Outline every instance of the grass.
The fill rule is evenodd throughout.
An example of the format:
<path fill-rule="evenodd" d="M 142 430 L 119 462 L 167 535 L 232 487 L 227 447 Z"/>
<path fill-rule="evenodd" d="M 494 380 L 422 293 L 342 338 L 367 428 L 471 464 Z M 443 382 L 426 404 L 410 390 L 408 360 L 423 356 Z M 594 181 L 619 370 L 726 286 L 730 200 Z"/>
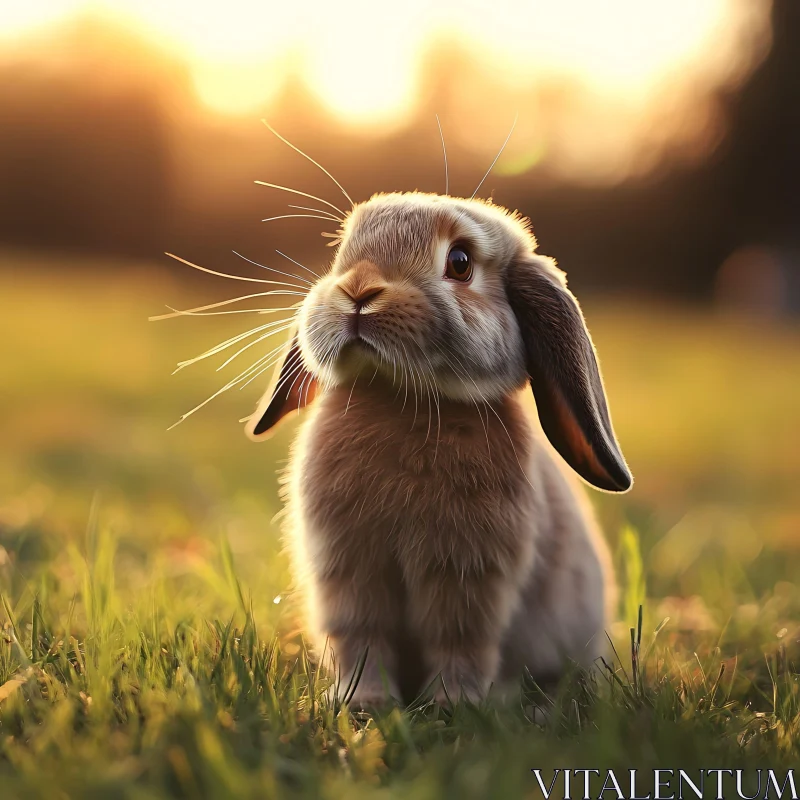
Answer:
<path fill-rule="evenodd" d="M 553 768 L 787 768 L 798 762 L 800 714 L 797 679 L 800 543 L 800 423 L 795 408 L 800 389 L 800 332 L 797 327 L 722 317 L 695 310 L 619 303 L 587 304 L 586 311 L 601 355 L 618 433 L 638 483 L 626 497 L 591 495 L 613 550 L 622 587 L 620 622 L 610 631 L 618 654 L 597 676 L 572 674 L 547 695 L 525 680 L 515 700 L 444 709 L 423 704 L 367 718 L 330 702 L 325 678 L 311 669 L 298 632 L 278 530 L 277 470 L 284 461 L 293 426 L 264 446 L 248 443 L 236 421 L 252 408 L 260 387 L 231 392 L 167 434 L 176 418 L 222 384 L 223 377 L 202 365 L 170 377 L 174 363 L 237 331 L 238 318 L 145 323 L 161 306 L 229 296 L 214 280 L 197 279 L 190 289 L 149 265 L 124 270 L 108 263 L 102 281 L 67 265 L 8 256 L 1 260 L 5 301 L 0 330 L 5 342 L 0 410 L 0 782 L 2 797 L 291 797 L 504 798 L 541 796 L 530 769 L 549 777 Z"/>

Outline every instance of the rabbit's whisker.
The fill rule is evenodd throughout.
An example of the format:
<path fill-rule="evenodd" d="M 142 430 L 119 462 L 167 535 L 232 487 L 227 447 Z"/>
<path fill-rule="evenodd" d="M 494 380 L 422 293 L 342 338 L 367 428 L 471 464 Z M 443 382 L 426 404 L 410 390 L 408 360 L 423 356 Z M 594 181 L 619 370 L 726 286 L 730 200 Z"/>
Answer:
<path fill-rule="evenodd" d="M 308 207 L 299 205 L 289 204 L 288 205 L 289 208 L 315 212 L 325 216 L 341 224 L 345 221 L 341 218 L 329 212 L 322 209 L 318 209 L 314 207 Z"/>
<path fill-rule="evenodd" d="M 418 411 L 417 391 L 415 375 L 414 376 L 413 365 L 408 352 L 403 341 L 400 339 L 400 344 L 403 349 L 405 356 L 405 363 L 407 364 L 413 384 L 415 411 L 411 426 L 412 430 L 415 424 Z"/>
<path fill-rule="evenodd" d="M 281 359 L 282 352 L 286 343 L 283 343 L 256 361 L 249 369 L 254 370 L 253 374 L 248 377 L 247 381 L 240 386 L 239 390 L 243 389 L 259 376 L 269 369 L 275 366 Z"/>
<path fill-rule="evenodd" d="M 258 366 L 257 370 L 239 387 L 240 391 L 250 384 L 253 381 L 277 363 L 277 358 L 271 360 L 262 366 L 260 366 L 257 361 L 253 366 Z"/>
<path fill-rule="evenodd" d="M 298 261 L 292 258 L 286 254 L 281 251 L 276 249 L 276 253 L 282 257 L 286 259 L 305 270 L 315 277 L 316 279 L 320 279 L 320 275 Z"/>
<path fill-rule="evenodd" d="M 244 378 L 240 375 L 230 381 L 203 401 L 189 411 L 184 414 L 172 425 L 167 430 L 171 430 L 199 410 L 216 398 L 233 387 Z"/>
<path fill-rule="evenodd" d="M 227 358 L 228 359 L 218 367 L 216 371 L 220 371 L 229 364 L 242 353 L 257 344 L 267 339 L 292 327 L 293 321 L 281 327 L 277 328 L 266 333 L 260 336 L 241 348 L 235 353 Z"/>
<path fill-rule="evenodd" d="M 313 381 L 313 377 L 315 376 L 312 376 L 312 380 L 309 381 L 306 387 L 306 398 L 305 403 L 307 406 L 308 402 L 308 398 L 311 388 Z"/>
<path fill-rule="evenodd" d="M 247 379 L 244 383 L 239 386 L 240 391 L 262 374 L 269 369 L 275 366 L 281 358 L 282 353 L 285 347 L 285 342 L 274 348 L 268 353 L 256 360 L 244 373 Z"/>
<path fill-rule="evenodd" d="M 425 438 L 422 447 L 426 445 L 430 437 L 432 413 L 430 384 L 427 378 L 424 379 L 428 404 L 428 425 Z M 423 379 L 422 373 L 420 374 L 421 382 Z"/>
<path fill-rule="evenodd" d="M 275 292 L 269 291 L 251 294 L 217 302 L 185 310 L 174 309 L 168 305 L 172 313 L 168 314 L 159 315 L 148 317 L 149 321 L 157 321 L 174 318 L 181 316 L 202 316 L 198 312 L 231 304 L 244 300 L 273 295 Z M 244 310 L 244 314 L 253 311 L 259 311 L 259 313 L 269 313 L 289 310 L 297 307 L 299 303 L 286 308 L 262 309 L 250 309 Z"/>
<path fill-rule="evenodd" d="M 301 356 L 296 365 L 292 369 L 285 379 L 280 381 L 273 392 L 277 392 L 285 383 L 288 378 L 297 370 L 305 369 L 304 363 Z M 308 328 L 307 336 L 314 332 L 314 329 L 313 325 Z M 292 387 L 297 379 L 296 377 L 294 382 L 293 380 Z M 298 376 L 299 378 L 299 371 Z"/>
<path fill-rule="evenodd" d="M 503 428 L 506 434 L 518 465 L 522 474 L 529 486 L 533 489 L 535 489 L 529 477 L 526 469 L 522 466 L 513 441 L 512 437 L 505 424 L 492 405 L 488 403 L 488 408 L 493 412 Z"/>
<path fill-rule="evenodd" d="M 178 362 L 176 369 L 172 373 L 173 375 L 191 365 L 205 359 L 217 354 L 245 339 L 249 336 L 254 335 L 264 328 L 261 326 L 235 336 L 215 346 L 195 357 Z"/>
<path fill-rule="evenodd" d="M 239 387 L 240 390 L 254 379 L 258 375 L 275 364 L 279 359 L 282 352 L 285 346 L 285 342 L 283 342 L 259 358 L 240 373 L 237 378 L 242 379 L 247 381 Z"/>
<path fill-rule="evenodd" d="M 337 222 L 337 220 L 319 215 L 309 214 L 285 214 L 263 219 L 260 221 L 267 222 L 284 219 L 293 218 L 310 218 L 322 220 L 328 222 Z"/>
<path fill-rule="evenodd" d="M 419 410 L 419 396 L 421 392 L 421 383 L 418 391 L 417 376 L 417 372 L 413 365 L 410 365 L 410 369 L 412 377 L 413 384 L 415 408 L 414 417 L 412 423 L 412 430 L 415 425 Z"/>
<path fill-rule="evenodd" d="M 505 432 L 511 446 L 512 451 L 522 474 L 528 484 L 531 488 L 535 488 L 532 483 L 528 475 L 527 471 L 522 465 L 520 461 L 511 435 L 502 419 L 493 406 L 491 401 L 486 399 L 476 385 L 476 390 L 479 394 L 484 405 L 487 409 L 487 426 L 488 424 L 488 411 L 490 410 L 495 416 Z M 487 444 L 488 446 L 488 437 Z"/>
<path fill-rule="evenodd" d="M 486 403 L 476 383 L 471 379 L 462 362 L 453 353 L 452 358 L 455 359 L 459 366 L 454 365 L 447 353 L 438 344 L 432 343 L 443 358 L 445 362 L 461 381 L 462 385 L 465 385 L 465 378 L 471 380 L 484 404 Z M 488 429 L 488 410 L 486 422 L 485 423 L 477 402 L 475 398 L 469 395 L 471 401 L 475 407 L 484 430 L 487 444 L 487 451 L 491 464 L 491 450 Z"/>
<path fill-rule="evenodd" d="M 434 454 L 434 464 L 438 453 L 438 448 L 441 430 L 441 418 L 438 391 L 435 381 L 435 370 L 429 358 L 422 348 L 418 349 L 427 362 L 430 369 L 426 383 L 428 387 L 429 407 L 429 427 L 425 442 L 426 444 L 430 433 L 430 421 L 431 413 L 430 398 L 432 393 L 437 412 L 437 433 L 436 446 Z"/>
<path fill-rule="evenodd" d="M 313 286 L 312 282 L 305 278 L 294 274 L 281 271 L 275 268 L 264 265 L 246 257 L 233 249 L 232 253 L 238 257 L 250 263 L 261 268 L 299 281 L 309 288 Z M 295 287 L 299 289 L 306 287 L 299 287 Z"/>
<path fill-rule="evenodd" d="M 432 400 L 436 407 L 437 411 L 437 420 L 439 411 L 438 398 L 435 383 L 431 374 L 421 371 L 421 375 L 424 379 L 426 389 L 426 393 L 428 401 L 428 428 L 424 444 L 427 444 L 430 437 L 432 420 Z M 438 437 L 439 429 L 437 424 L 437 435 L 436 446 L 434 454 L 434 464 L 438 451 Z"/>
<path fill-rule="evenodd" d="M 213 312 L 201 312 L 197 313 L 191 312 L 182 312 L 178 311 L 175 313 L 161 317 L 162 319 L 179 316 L 194 316 L 192 317 L 227 315 L 255 313 L 262 315 L 270 313 L 284 312 L 290 310 L 289 308 L 254 308 L 252 309 L 241 309 Z M 168 305 L 167 308 L 173 308 Z"/>
<path fill-rule="evenodd" d="M 228 390 L 244 379 L 248 375 L 251 368 L 249 368 L 242 373 L 234 378 L 202 402 L 189 411 L 184 414 L 172 425 L 167 430 L 171 430 L 197 411 Z"/>
<path fill-rule="evenodd" d="M 405 408 L 407 402 L 408 394 L 408 377 L 407 379 L 405 364 L 401 365 L 402 369 L 403 376 L 404 396 L 403 404 L 401 408 L 401 415 Z"/>
<path fill-rule="evenodd" d="M 315 315 L 310 313 L 306 333 L 306 337 L 309 339 L 319 331 L 320 327 L 325 324 L 325 318 L 320 318 L 319 314 Z M 320 363 L 326 363 L 327 353 L 335 347 L 337 343 L 336 338 L 331 342 L 329 342 L 325 352 L 319 356 Z M 310 308 L 309 311 L 319 310 L 325 308 L 324 304 Z"/>
<path fill-rule="evenodd" d="M 280 185 L 259 180 L 255 180 L 255 184 L 264 186 L 303 196 L 321 203 L 328 206 L 344 216 L 346 216 L 346 212 L 329 202 L 323 199 L 305 192 Z"/>
<path fill-rule="evenodd" d="M 263 124 L 280 140 L 297 152 L 317 167 L 335 183 L 345 197 L 350 203 L 352 208 L 355 204 L 353 200 L 336 178 L 318 162 L 277 132 L 266 120 L 262 120 Z"/>
<path fill-rule="evenodd" d="M 483 184 L 489 175 L 505 149 L 513 133 L 518 121 L 519 114 L 517 113 L 507 136 L 500 149 L 483 177 L 470 198 L 470 200 L 474 199 Z"/>
<path fill-rule="evenodd" d="M 184 421 L 190 416 L 202 408 L 214 399 L 229 389 L 233 385 L 232 381 L 231 383 L 223 387 L 205 400 L 181 416 L 177 421 L 167 428 L 167 430 L 171 430 Z"/>
<path fill-rule="evenodd" d="M 290 394 L 293 388 L 303 371 L 303 364 L 300 360 L 289 372 L 284 378 L 280 380 L 275 389 L 275 393 L 281 390 L 287 383 L 290 377 L 294 376 L 287 390 L 287 395 Z"/>
<path fill-rule="evenodd" d="M 278 320 L 254 328 L 248 331 L 239 334 L 209 349 L 196 357 L 179 362 L 178 366 L 175 373 L 197 362 L 217 354 L 247 338 L 262 331 L 272 329 L 277 327 L 279 331 L 290 327 L 292 321 L 282 320 Z"/>
<path fill-rule="evenodd" d="M 235 275 L 219 272 L 196 264 L 171 253 L 164 253 L 168 256 L 186 265 L 203 272 L 220 277 L 247 282 L 278 286 L 287 286 L 294 289 L 300 288 L 292 284 L 288 284 L 284 282 L 278 282 L 270 280 L 261 279 Z"/>
<path fill-rule="evenodd" d="M 193 414 L 224 393 L 238 384 L 243 384 L 238 388 L 242 389 L 279 361 L 285 344 L 280 344 L 264 355 L 215 392 L 182 416 L 167 429 L 171 430 Z M 179 369 L 201 359 L 215 354 L 237 342 L 260 331 L 279 325 L 284 325 L 271 331 L 266 336 L 260 337 L 232 356 L 221 366 L 226 366 L 238 355 L 249 347 L 275 334 L 291 328 L 294 320 L 294 314 L 292 319 L 273 322 L 239 335 L 197 357 L 179 365 Z M 281 388 L 292 375 L 297 372 L 292 385 L 297 381 L 304 363 L 300 361 L 284 379 L 280 381 L 275 391 Z M 313 327 L 308 329 L 310 333 Z"/>
<path fill-rule="evenodd" d="M 444 136 L 442 128 L 438 114 L 436 114 L 436 119 L 441 141 L 444 160 L 445 178 L 445 195 L 449 195 L 449 179 L 447 155 Z"/>
<path fill-rule="evenodd" d="M 238 387 L 241 390 L 266 371 L 276 365 L 281 360 L 286 344 L 285 342 L 274 348 L 268 353 L 258 359 L 236 377 L 245 381 Z M 278 386 L 283 385 L 280 382 Z"/>
<path fill-rule="evenodd" d="M 303 404 L 303 389 L 306 388 L 306 382 L 310 386 L 311 381 L 308 379 L 313 379 L 310 372 L 306 372 L 306 374 L 301 382 L 298 391 L 298 400 L 297 409 L 298 413 L 299 413 Z"/>
<path fill-rule="evenodd" d="M 342 416 L 346 416 L 348 409 L 349 411 L 350 404 L 355 387 L 359 377 L 361 373 L 360 369 L 355 378 L 348 397 L 344 412 Z"/>

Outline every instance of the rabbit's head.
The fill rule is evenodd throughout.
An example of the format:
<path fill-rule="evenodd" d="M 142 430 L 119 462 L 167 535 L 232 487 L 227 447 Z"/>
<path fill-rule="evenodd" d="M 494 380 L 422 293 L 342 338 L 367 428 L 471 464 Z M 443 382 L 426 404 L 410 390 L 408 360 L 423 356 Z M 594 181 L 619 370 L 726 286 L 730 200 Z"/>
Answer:
<path fill-rule="evenodd" d="M 610 491 L 627 491 L 632 481 L 613 433 L 595 353 L 579 307 L 552 259 L 535 254 L 536 241 L 526 220 L 490 202 L 414 193 L 378 195 L 356 206 L 345 221 L 331 270 L 316 283 L 301 305 L 295 331 L 273 385 L 247 425 L 250 437 L 264 438 L 284 414 L 307 403 L 317 390 L 355 383 L 359 375 L 391 385 L 410 384 L 457 401 L 494 401 L 531 383 L 543 429 L 558 452 L 587 482 Z"/>

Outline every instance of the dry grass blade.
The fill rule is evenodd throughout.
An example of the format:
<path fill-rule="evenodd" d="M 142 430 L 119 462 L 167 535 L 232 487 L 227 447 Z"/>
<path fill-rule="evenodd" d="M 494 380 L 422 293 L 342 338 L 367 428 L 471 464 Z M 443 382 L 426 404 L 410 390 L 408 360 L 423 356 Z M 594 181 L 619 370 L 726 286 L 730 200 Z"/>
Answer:
<path fill-rule="evenodd" d="M 23 686 L 28 682 L 33 673 L 32 668 L 28 668 L 25 672 L 21 672 L 1 685 L 0 686 L 0 704 L 13 695 Z"/>

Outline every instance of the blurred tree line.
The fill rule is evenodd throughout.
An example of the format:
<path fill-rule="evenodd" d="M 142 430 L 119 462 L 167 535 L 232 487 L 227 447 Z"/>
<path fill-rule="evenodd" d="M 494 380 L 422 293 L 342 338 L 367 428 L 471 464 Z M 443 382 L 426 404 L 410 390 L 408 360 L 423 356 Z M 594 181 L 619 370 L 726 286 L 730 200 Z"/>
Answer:
<path fill-rule="evenodd" d="M 300 158 L 273 140 L 257 120 L 226 120 L 203 111 L 194 99 L 189 75 L 179 61 L 111 27 L 98 34 L 97 24 L 84 20 L 63 37 L 63 51 L 52 52 L 46 62 L 22 58 L 0 60 L 0 245 L 153 259 L 167 249 L 204 264 L 221 266 L 233 247 L 257 258 L 291 242 L 295 258 L 326 259 L 314 222 L 293 219 L 266 229 L 258 220 L 280 210 L 286 200 L 252 184 L 256 178 L 293 186 L 333 199 L 329 185 Z M 556 255 L 581 291 L 644 292 L 702 300 L 711 297 L 721 264 L 743 248 L 754 245 L 770 250 L 789 299 L 800 292 L 800 2 L 776 0 L 773 9 L 773 47 L 745 85 L 721 98 L 728 120 L 728 133 L 711 157 L 693 166 L 677 165 L 611 186 L 586 187 L 558 181 L 494 175 L 486 185 L 498 201 L 531 216 L 543 252 Z M 286 86 L 269 117 L 278 128 L 307 146 L 359 199 L 379 190 L 408 189 L 441 190 L 441 154 L 431 121 L 436 109 L 437 88 L 411 126 L 379 137 L 343 128 L 296 83 Z"/>

